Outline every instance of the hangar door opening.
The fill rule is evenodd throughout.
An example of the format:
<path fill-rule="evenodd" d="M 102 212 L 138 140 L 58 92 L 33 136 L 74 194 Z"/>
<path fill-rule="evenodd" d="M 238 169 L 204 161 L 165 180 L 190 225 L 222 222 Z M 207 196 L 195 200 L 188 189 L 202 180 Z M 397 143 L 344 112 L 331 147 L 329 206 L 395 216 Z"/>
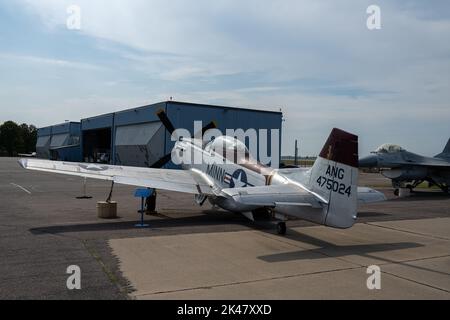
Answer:
<path fill-rule="evenodd" d="M 118 165 L 144 167 L 149 167 L 156 163 L 160 158 L 164 156 L 165 136 L 165 130 L 161 122 L 157 121 L 158 122 L 152 122 L 140 124 L 122 126 L 116 127 L 115 148 L 115 163 Z"/>
<path fill-rule="evenodd" d="M 104 129 L 99 129 L 83 131 L 83 158 L 85 162 L 98 163 L 102 163 L 109 164 L 111 157 L 111 128 L 102 128 Z"/>

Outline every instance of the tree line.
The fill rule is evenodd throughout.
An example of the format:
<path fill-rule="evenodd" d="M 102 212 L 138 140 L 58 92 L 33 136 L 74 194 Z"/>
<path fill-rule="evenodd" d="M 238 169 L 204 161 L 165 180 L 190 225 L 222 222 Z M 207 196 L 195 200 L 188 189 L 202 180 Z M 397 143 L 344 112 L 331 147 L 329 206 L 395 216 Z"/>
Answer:
<path fill-rule="evenodd" d="M 11 157 L 16 156 L 20 153 L 29 153 L 34 152 L 36 148 L 37 136 L 37 129 L 34 125 L 22 124 L 18 124 L 12 121 L 7 121 L 0 125 L 0 156 L 9 156 Z"/>

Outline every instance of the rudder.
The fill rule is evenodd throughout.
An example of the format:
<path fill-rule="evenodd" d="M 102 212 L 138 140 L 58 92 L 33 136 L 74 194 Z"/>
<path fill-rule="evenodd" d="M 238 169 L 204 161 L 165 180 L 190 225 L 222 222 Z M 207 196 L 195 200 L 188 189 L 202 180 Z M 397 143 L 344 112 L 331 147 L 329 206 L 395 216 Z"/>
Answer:
<path fill-rule="evenodd" d="M 329 202 L 324 206 L 323 224 L 331 227 L 342 228 L 350 228 L 355 222 L 357 214 L 357 194 L 358 166 L 358 136 L 335 128 L 331 133 L 313 167 L 311 173 L 309 184 L 311 189 Z"/>
<path fill-rule="evenodd" d="M 444 149 L 440 154 L 435 156 L 435 158 L 437 158 L 450 159 L 450 139 L 449 139 Z"/>
<path fill-rule="evenodd" d="M 450 154 L 450 139 L 449 139 L 443 151 L 443 153 Z"/>

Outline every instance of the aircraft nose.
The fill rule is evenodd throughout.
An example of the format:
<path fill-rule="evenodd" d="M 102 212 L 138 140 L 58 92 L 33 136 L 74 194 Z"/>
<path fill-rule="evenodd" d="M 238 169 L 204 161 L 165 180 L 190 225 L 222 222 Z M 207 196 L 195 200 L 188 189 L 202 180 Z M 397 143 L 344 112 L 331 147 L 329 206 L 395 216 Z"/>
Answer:
<path fill-rule="evenodd" d="M 22 168 L 26 169 L 27 167 L 27 163 L 28 163 L 27 159 L 20 159 L 18 162 Z"/>
<path fill-rule="evenodd" d="M 373 168 L 378 166 L 378 157 L 375 155 L 370 155 L 359 159 L 359 167 L 362 168 Z"/>

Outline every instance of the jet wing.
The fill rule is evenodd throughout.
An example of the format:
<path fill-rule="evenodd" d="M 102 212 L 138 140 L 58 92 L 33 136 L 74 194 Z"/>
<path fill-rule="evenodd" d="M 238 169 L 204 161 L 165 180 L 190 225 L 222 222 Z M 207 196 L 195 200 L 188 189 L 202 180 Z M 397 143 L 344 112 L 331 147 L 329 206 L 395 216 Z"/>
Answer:
<path fill-rule="evenodd" d="M 150 168 L 130 167 L 98 164 L 82 163 L 73 163 L 34 159 L 22 159 L 18 161 L 22 167 L 26 169 L 54 173 L 77 176 L 110 181 L 120 184 L 160 189 L 195 194 L 213 194 L 211 187 L 207 182 L 197 178 L 194 173 L 188 170 L 154 169 Z"/>
<path fill-rule="evenodd" d="M 450 162 L 444 160 L 434 159 L 426 159 L 428 160 L 414 161 L 403 161 L 396 163 L 399 166 L 423 166 L 427 167 L 446 168 L 450 168 Z"/>
<path fill-rule="evenodd" d="M 444 159 L 427 157 L 415 155 L 410 155 L 408 154 L 403 156 L 403 159 L 395 163 L 395 164 L 403 166 L 403 165 L 408 166 L 408 165 L 413 166 L 425 166 L 429 167 L 446 168 L 450 168 L 450 161 L 448 161 Z"/>

